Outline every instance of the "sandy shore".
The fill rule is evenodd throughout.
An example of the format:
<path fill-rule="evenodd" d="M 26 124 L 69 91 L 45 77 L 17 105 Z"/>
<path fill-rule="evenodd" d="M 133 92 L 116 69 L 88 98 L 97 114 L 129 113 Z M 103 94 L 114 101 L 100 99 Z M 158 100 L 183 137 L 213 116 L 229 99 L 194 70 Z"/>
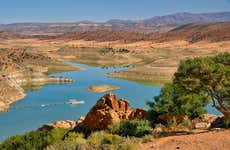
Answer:
<path fill-rule="evenodd" d="M 119 87 L 117 86 L 103 85 L 96 85 L 94 86 L 89 86 L 88 89 L 89 91 L 94 92 L 100 92 L 98 93 L 103 92 L 110 91 L 119 89 Z"/>

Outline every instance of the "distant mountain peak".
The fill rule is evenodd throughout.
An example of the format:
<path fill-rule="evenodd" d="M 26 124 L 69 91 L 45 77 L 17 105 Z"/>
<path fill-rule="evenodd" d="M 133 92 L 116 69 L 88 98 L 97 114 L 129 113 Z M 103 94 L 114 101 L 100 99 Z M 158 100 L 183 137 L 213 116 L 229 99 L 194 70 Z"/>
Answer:
<path fill-rule="evenodd" d="M 60 23 L 22 23 L 4 24 L 0 24 L 0 31 L 6 31 L 27 34 L 46 34 L 44 35 L 51 34 L 49 35 L 61 34 L 71 32 L 93 31 L 98 30 L 129 31 L 139 32 L 144 33 L 155 33 L 168 31 L 180 25 L 191 23 L 196 23 L 225 22 L 230 22 L 230 12 L 225 12 L 203 13 L 196 13 L 181 12 L 162 16 L 156 16 L 148 19 L 140 20 L 131 20 L 113 19 L 106 22 L 102 22 L 82 21 L 71 23 L 72 22 Z"/>

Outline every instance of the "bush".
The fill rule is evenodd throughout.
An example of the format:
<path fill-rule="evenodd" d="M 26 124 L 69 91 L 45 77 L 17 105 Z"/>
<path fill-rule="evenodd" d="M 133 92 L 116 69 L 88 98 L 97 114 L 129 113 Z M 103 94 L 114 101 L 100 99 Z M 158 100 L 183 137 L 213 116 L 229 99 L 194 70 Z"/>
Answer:
<path fill-rule="evenodd" d="M 0 146 L 0 149 L 3 150 L 25 150 L 38 149 L 42 149 L 46 147 L 48 145 L 52 143 L 51 135 L 44 132 L 39 131 L 37 132 L 33 131 L 26 134 L 22 136 L 17 135 L 9 138 L 3 142 Z"/>
<path fill-rule="evenodd" d="M 116 135 L 110 134 L 104 131 L 98 131 L 100 132 L 95 132 L 91 134 L 88 138 L 88 142 L 89 142 L 95 145 L 109 144 L 113 144 L 120 143 L 122 139 L 120 136 Z"/>
<path fill-rule="evenodd" d="M 149 122 L 146 120 L 139 120 L 135 119 L 137 120 L 122 120 L 119 124 L 115 124 L 111 126 L 109 126 L 110 133 L 111 132 L 117 134 L 121 136 L 130 136 L 141 137 L 145 135 L 150 133 L 151 131 L 151 127 L 149 126 Z"/>
<path fill-rule="evenodd" d="M 34 131 L 27 133 L 23 135 L 18 135 L 11 137 L 7 139 L 1 144 L 0 145 L 0 149 L 3 150 L 29 150 L 33 149 L 38 150 L 43 149 L 49 145 L 53 144 L 53 143 L 61 141 L 63 137 L 67 131 L 66 129 L 55 129 L 49 132 L 43 131 Z"/>

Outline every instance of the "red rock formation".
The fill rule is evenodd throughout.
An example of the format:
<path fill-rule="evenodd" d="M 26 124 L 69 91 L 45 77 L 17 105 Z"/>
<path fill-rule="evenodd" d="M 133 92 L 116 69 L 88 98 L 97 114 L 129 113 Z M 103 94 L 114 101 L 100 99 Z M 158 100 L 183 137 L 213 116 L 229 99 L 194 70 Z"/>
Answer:
<path fill-rule="evenodd" d="M 106 129 L 109 125 L 115 122 L 119 122 L 122 119 L 133 119 L 137 118 L 138 119 L 142 119 L 144 118 L 146 114 L 146 110 L 140 109 L 130 109 L 130 103 L 127 101 L 122 99 L 118 99 L 117 96 L 111 93 L 109 93 L 105 95 L 100 99 L 98 101 L 88 113 L 85 118 L 86 119 L 80 121 L 75 129 L 79 131 L 92 132 L 90 131 L 101 130 Z"/>

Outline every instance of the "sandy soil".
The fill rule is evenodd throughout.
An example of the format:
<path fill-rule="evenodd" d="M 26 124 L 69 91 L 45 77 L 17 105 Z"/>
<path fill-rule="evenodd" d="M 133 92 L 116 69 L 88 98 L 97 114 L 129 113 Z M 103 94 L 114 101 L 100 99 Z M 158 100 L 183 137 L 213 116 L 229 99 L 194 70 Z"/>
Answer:
<path fill-rule="evenodd" d="M 145 150 L 179 150 L 177 149 L 186 150 L 229 150 L 230 148 L 230 130 L 225 130 L 223 131 L 209 131 L 211 132 L 197 134 L 189 135 L 174 136 L 164 137 L 153 141 L 153 142 L 142 144 L 140 145 L 140 149 Z"/>

